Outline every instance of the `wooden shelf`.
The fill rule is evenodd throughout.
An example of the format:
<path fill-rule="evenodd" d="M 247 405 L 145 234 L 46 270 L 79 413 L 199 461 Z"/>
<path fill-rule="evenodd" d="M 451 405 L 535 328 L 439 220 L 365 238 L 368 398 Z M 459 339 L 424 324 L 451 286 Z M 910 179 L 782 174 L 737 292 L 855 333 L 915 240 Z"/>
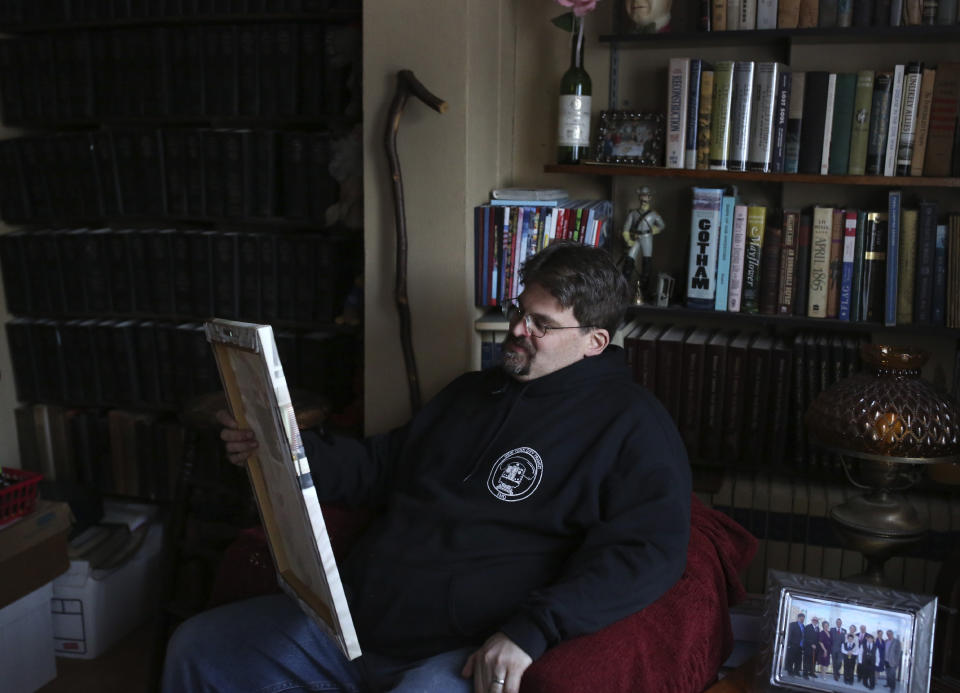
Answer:
<path fill-rule="evenodd" d="M 658 167 L 649 167 L 588 162 L 573 165 L 545 164 L 543 170 L 547 173 L 570 173 L 582 175 L 678 178 L 726 182 L 751 181 L 771 183 L 790 183 L 830 185 L 852 185 L 889 188 L 908 187 L 960 188 L 960 178 L 946 177 L 821 175 L 807 174 L 747 172 L 694 169 L 677 169 Z"/>
<path fill-rule="evenodd" d="M 776 328 L 839 331 L 848 332 L 881 332 L 907 334 L 960 337 L 960 329 L 941 326 L 910 324 L 906 325 L 886 326 L 881 323 L 869 322 L 853 322 L 834 319 L 814 318 L 790 315 L 750 313 L 690 309 L 677 304 L 666 307 L 644 306 L 631 306 L 627 312 L 629 318 L 649 318 L 659 320 L 666 318 L 706 320 L 719 320 L 727 324 L 750 326 L 758 328 Z"/>
<path fill-rule="evenodd" d="M 935 39 L 960 39 L 960 25 L 923 25 L 919 26 L 884 27 L 842 27 L 700 32 L 674 32 L 650 34 L 609 34 L 599 36 L 600 42 L 615 45 L 621 48 L 682 47 L 701 47 L 705 45 L 737 45 L 749 47 L 791 42 L 796 43 L 910 43 Z"/>

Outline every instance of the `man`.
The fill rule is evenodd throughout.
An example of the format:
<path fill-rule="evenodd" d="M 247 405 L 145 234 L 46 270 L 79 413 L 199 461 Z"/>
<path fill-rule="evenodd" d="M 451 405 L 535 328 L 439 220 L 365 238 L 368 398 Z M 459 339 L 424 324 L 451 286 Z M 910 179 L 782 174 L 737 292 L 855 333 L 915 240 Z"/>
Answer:
<path fill-rule="evenodd" d="M 816 650 L 819 638 L 818 617 L 814 616 L 804 629 L 803 661 L 802 662 L 804 678 L 817 678 L 815 671 L 816 661 Z"/>
<path fill-rule="evenodd" d="M 609 346 L 626 304 L 626 281 L 605 251 L 573 244 L 553 244 L 526 262 L 521 275 L 525 289 L 507 308 L 510 330 L 504 342 L 502 369 L 463 375 L 453 381 L 402 428 L 364 441 L 337 439 L 329 442 L 307 430 L 302 433 L 321 502 L 361 504 L 381 511 L 340 566 L 363 654 L 358 663 L 346 661 L 332 641 L 286 597 L 278 594 L 220 608 L 187 621 L 172 638 L 163 681 L 164 691 L 213 690 L 443 691 L 517 693 L 524 670 L 548 648 L 564 640 L 599 629 L 650 604 L 674 584 L 684 569 L 689 531 L 690 476 L 683 443 L 668 414 L 648 391 L 633 383 L 620 349 Z M 244 461 L 257 446 L 250 432 L 238 430 L 228 415 L 220 415 L 230 461 Z"/>
<path fill-rule="evenodd" d="M 637 30 L 643 33 L 670 32 L 672 0 L 625 0 L 625 11 L 635 25 Z"/>
<path fill-rule="evenodd" d="M 885 645 L 885 657 L 884 661 L 886 676 L 886 685 L 891 691 L 895 690 L 896 685 L 899 675 L 899 668 L 901 663 L 902 653 L 901 643 L 892 630 L 887 630 L 887 639 Z"/>
<path fill-rule="evenodd" d="M 879 662 L 878 650 L 875 643 L 873 635 L 868 633 L 865 637 L 863 646 L 861 650 L 860 661 L 862 668 L 862 677 L 864 686 L 871 690 L 875 687 L 875 676 L 876 668 Z"/>
<path fill-rule="evenodd" d="M 845 639 L 846 632 L 842 625 L 842 620 L 838 618 L 834 627 L 830 629 L 831 643 L 832 649 L 831 654 L 833 673 L 835 681 L 839 681 L 842 674 L 843 659 L 842 650 L 843 643 Z"/>
<path fill-rule="evenodd" d="M 861 650 L 863 649 L 867 635 L 867 629 L 866 625 L 861 625 L 857 638 L 858 644 Z M 862 663 L 858 662 L 856 678 L 857 682 L 862 682 L 863 674 Z"/>
<path fill-rule="evenodd" d="M 791 622 L 788 628 L 786 660 L 787 673 L 796 676 L 801 676 L 801 663 L 803 655 L 804 647 L 805 625 L 804 627 L 805 614 L 800 611 L 795 622 Z"/>

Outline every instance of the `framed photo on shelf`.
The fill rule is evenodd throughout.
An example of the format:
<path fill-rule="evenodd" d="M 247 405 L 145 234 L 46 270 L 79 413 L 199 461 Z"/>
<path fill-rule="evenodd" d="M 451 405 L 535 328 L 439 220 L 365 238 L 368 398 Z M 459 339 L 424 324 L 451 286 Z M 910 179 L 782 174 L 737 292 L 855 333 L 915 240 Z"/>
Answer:
<path fill-rule="evenodd" d="M 663 166 L 665 130 L 663 114 L 658 112 L 638 112 L 615 110 L 601 111 L 595 142 L 593 155 L 596 162 L 644 166 Z"/>
<path fill-rule="evenodd" d="M 761 642 L 761 663 L 757 675 L 763 687 L 792 690 L 831 691 L 853 682 L 881 690 L 895 677 L 895 690 L 911 693 L 924 693 L 929 690 L 937 599 L 933 596 L 919 595 L 877 586 L 853 583 L 770 570 Z M 833 643 L 838 637 L 841 643 L 839 653 L 835 654 Z"/>

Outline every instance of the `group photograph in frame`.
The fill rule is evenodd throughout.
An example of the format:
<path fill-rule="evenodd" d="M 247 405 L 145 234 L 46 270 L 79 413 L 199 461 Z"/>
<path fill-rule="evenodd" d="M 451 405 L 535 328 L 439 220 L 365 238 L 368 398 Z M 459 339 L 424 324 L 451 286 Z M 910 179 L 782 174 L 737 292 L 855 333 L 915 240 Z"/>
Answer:
<path fill-rule="evenodd" d="M 647 113 L 616 110 L 601 111 L 594 147 L 593 156 L 595 162 L 644 166 L 663 166 L 665 129 L 663 114 L 658 112 Z"/>
<path fill-rule="evenodd" d="M 768 576 L 760 662 L 756 676 L 762 688 L 809 691 L 863 691 L 876 690 L 921 693 L 928 691 L 930 684 L 937 597 L 914 594 L 883 587 L 814 577 L 771 570 Z"/>

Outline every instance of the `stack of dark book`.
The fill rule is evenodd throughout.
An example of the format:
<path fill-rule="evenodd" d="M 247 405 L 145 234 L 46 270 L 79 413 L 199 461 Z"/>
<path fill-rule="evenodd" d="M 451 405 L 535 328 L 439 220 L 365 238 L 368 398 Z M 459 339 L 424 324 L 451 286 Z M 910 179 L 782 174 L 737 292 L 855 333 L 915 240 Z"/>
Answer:
<path fill-rule="evenodd" d="M 219 391 L 221 386 L 216 366 L 201 323 L 124 320 L 58 320 L 20 317 L 7 322 L 6 329 L 13 366 L 18 401 L 104 407 L 175 408 L 191 397 Z M 288 382 L 294 387 L 327 395 L 336 405 L 350 402 L 352 395 L 352 376 L 359 358 L 350 336 L 336 331 L 299 332 L 280 330 L 275 335 Z"/>
<path fill-rule="evenodd" d="M 144 0 L 127 0 L 112 2 L 97 0 L 57 0 L 53 2 L 37 0 L 1 0 L 0 5 L 0 28 L 6 31 L 54 27 L 75 24 L 126 22 L 141 20 L 148 21 L 245 17 L 267 18 L 277 16 L 316 15 L 320 13 L 360 12 L 360 0 L 244 0 L 229 2 L 218 2 L 195 0 L 148 2 Z"/>
<path fill-rule="evenodd" d="M 306 220 L 324 225 L 328 208 L 339 200 L 339 185 L 329 172 L 333 139 L 329 133 L 215 129 L 133 130 L 121 129 L 19 138 L 0 141 L 0 217 L 11 223 L 59 220 L 168 217 L 174 219 L 277 219 Z"/>
<path fill-rule="evenodd" d="M 310 118 L 360 114 L 360 43 L 358 26 L 312 23 L 250 23 L 194 26 L 135 26 L 116 29 L 49 34 L 0 41 L 0 101 L 5 125 L 21 125 L 48 122 L 108 121 L 113 119 Z"/>
<path fill-rule="evenodd" d="M 331 324 L 340 313 L 360 267 L 359 242 L 355 236 L 300 233 L 238 232 L 162 229 L 78 229 L 14 231 L 0 236 L 0 260 L 8 309 L 11 314 L 41 317 L 98 318 L 207 319 L 213 316 L 256 322 L 309 325 Z"/>
<path fill-rule="evenodd" d="M 624 337 L 624 346 L 636 380 L 654 393 L 672 416 L 683 437 L 691 460 L 708 464 L 736 464 L 748 467 L 793 467 L 829 465 L 831 461 L 808 445 L 802 417 L 815 396 L 838 380 L 859 370 L 859 338 L 828 333 L 799 333 L 790 339 L 765 333 L 640 323 L 633 325 Z"/>

